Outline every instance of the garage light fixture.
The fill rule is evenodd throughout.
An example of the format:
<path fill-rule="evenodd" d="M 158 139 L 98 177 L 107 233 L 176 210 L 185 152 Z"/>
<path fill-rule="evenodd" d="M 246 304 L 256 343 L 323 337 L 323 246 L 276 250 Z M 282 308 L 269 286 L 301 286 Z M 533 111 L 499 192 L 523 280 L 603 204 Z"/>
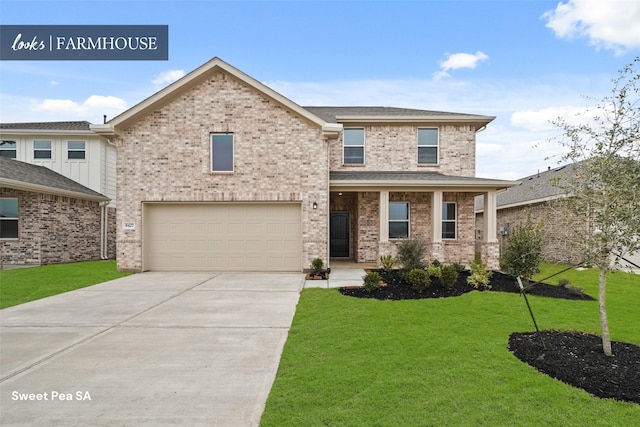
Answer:
<path fill-rule="evenodd" d="M 314 210 L 317 209 L 318 205 L 317 206 L 317 202 L 314 201 L 312 205 L 312 207 Z"/>

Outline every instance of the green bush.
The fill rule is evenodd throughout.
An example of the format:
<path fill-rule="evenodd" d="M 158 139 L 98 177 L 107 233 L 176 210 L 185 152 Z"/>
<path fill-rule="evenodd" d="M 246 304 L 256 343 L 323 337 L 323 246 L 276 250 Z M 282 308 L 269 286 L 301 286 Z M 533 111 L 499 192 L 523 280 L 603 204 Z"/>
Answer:
<path fill-rule="evenodd" d="M 440 279 L 442 284 L 444 288 L 450 289 L 454 286 L 458 278 L 459 273 L 454 265 L 444 265 L 441 269 L 441 275 Z"/>
<path fill-rule="evenodd" d="M 421 292 L 430 284 L 430 279 L 428 273 L 424 269 L 418 268 L 410 270 L 406 277 L 407 280 L 411 285 L 414 290 Z"/>
<path fill-rule="evenodd" d="M 363 278 L 364 284 L 363 286 L 366 291 L 371 292 L 379 288 L 380 287 L 381 277 L 379 273 L 375 272 L 368 272 Z"/>
<path fill-rule="evenodd" d="M 455 262 L 451 264 L 455 270 L 458 274 L 463 272 L 466 268 L 464 264 L 457 262 Z"/>
<path fill-rule="evenodd" d="M 431 263 L 432 266 L 437 267 L 442 267 L 442 263 L 437 259 L 434 259 Z"/>
<path fill-rule="evenodd" d="M 314 275 L 320 275 L 322 272 L 324 264 L 322 259 L 320 258 L 316 258 L 312 260 L 311 265 L 311 274 Z"/>
<path fill-rule="evenodd" d="M 424 258 L 426 250 L 426 243 L 420 240 L 405 240 L 398 247 L 398 252 L 397 259 L 400 263 L 404 271 L 407 272 L 416 269 L 422 269 L 425 267 Z"/>
<path fill-rule="evenodd" d="M 513 227 L 507 245 L 505 249 L 503 265 L 501 267 L 507 273 L 517 277 L 519 276 L 526 280 L 530 280 L 533 275 L 539 271 L 539 267 L 542 261 L 542 255 L 543 237 L 541 232 L 542 224 L 533 224 L 529 217 L 526 222 Z"/>
<path fill-rule="evenodd" d="M 467 283 L 479 290 L 490 289 L 489 282 L 493 272 L 486 270 L 486 265 L 480 259 L 476 259 L 471 265 L 471 274 L 467 279 Z"/>
<path fill-rule="evenodd" d="M 384 271 L 391 271 L 396 262 L 395 258 L 390 254 L 383 256 L 380 257 L 380 261 Z"/>
<path fill-rule="evenodd" d="M 429 277 L 432 278 L 436 278 L 440 279 L 442 274 L 441 267 L 432 264 L 428 266 L 426 271 L 427 271 Z"/>

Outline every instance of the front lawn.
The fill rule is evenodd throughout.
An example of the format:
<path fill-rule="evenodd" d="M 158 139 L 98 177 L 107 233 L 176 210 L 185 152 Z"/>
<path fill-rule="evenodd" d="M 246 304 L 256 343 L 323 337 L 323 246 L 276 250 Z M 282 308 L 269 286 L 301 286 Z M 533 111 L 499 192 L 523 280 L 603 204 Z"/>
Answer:
<path fill-rule="evenodd" d="M 511 332 L 535 330 L 522 297 L 516 294 L 475 291 L 458 297 L 400 301 L 384 301 L 343 296 L 337 290 L 305 289 L 302 294 L 280 364 L 279 370 L 262 418 L 262 426 L 363 426 L 466 426 L 546 425 L 551 426 L 632 426 L 640 419 L 640 405 L 597 398 L 545 375 L 519 360 L 507 350 L 507 341 Z M 611 332 L 613 340 L 640 344 L 640 317 L 636 314 L 640 298 L 640 276 L 616 272 L 609 276 L 608 299 Z M 579 330 L 599 334 L 598 301 L 576 301 L 528 296 L 541 329 Z M 550 280 L 553 284 L 565 276 L 590 295 L 597 296 L 597 271 L 569 272 Z M 545 265 L 539 277 L 544 277 L 559 266 Z"/>
<path fill-rule="evenodd" d="M 8 270 L 0 270 L 0 308 L 5 308 L 38 299 L 115 279 L 130 274 L 117 272 L 116 261 L 88 261 L 84 262 L 52 265 Z"/>

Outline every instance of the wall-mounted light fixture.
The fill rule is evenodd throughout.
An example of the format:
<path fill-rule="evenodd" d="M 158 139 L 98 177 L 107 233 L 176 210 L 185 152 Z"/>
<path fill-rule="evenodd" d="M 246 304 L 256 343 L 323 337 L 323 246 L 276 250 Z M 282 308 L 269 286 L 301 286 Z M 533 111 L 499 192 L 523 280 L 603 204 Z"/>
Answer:
<path fill-rule="evenodd" d="M 317 206 L 317 202 L 313 202 L 312 207 L 314 210 L 317 209 L 318 205 Z"/>

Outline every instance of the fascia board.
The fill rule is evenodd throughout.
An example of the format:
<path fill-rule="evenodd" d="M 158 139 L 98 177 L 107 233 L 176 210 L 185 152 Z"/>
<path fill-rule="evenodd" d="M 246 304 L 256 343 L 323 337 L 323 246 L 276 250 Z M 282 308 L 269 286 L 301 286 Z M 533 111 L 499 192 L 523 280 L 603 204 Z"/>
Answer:
<path fill-rule="evenodd" d="M 186 90 L 198 84 L 202 81 L 211 73 L 217 69 L 223 70 L 228 74 L 241 81 L 258 91 L 271 98 L 321 127 L 325 125 L 325 121 L 295 103 L 272 89 L 232 66 L 216 57 L 197 68 L 185 76 L 166 87 L 124 112 L 110 120 L 108 124 L 112 125 L 114 129 L 124 128 L 137 119 L 147 114 L 159 105 L 163 105 L 173 99 Z"/>
<path fill-rule="evenodd" d="M 419 123 L 438 124 L 444 123 L 448 124 L 455 123 L 473 123 L 485 126 L 496 118 L 495 116 L 466 116 L 462 115 L 450 116 L 367 116 L 348 116 L 336 116 L 336 121 L 342 123 Z"/>
<path fill-rule="evenodd" d="M 32 184 L 5 178 L 0 178 L 0 186 L 2 186 L 19 190 L 34 192 L 57 195 L 75 198 L 78 199 L 103 202 L 104 201 L 110 201 L 110 198 L 103 196 L 93 196 L 88 194 L 66 190 L 56 188 L 37 184 Z"/>
<path fill-rule="evenodd" d="M 29 135 L 65 135 L 80 136 L 95 137 L 96 135 L 94 132 L 85 130 L 69 130 L 37 129 L 4 129 L 0 131 L 0 136 L 5 137 L 9 137 L 13 135 L 22 135 L 20 136 Z"/>

